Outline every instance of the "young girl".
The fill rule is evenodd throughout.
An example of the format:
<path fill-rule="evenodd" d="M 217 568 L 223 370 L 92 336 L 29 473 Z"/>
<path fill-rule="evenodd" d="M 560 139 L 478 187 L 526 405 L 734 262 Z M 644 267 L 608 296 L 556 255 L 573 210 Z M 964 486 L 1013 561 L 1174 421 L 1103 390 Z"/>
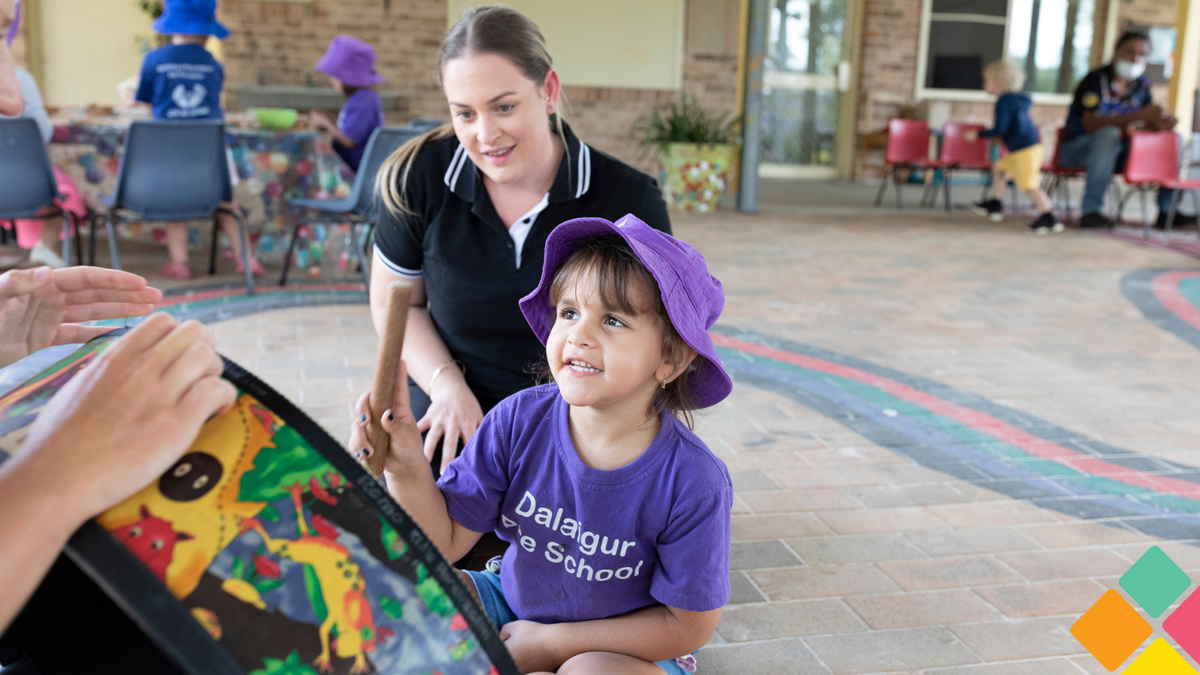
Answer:
<path fill-rule="evenodd" d="M 711 637 L 730 592 L 728 580 L 732 485 L 725 465 L 689 429 L 691 411 L 719 403 L 733 387 L 706 331 L 718 317 L 725 301 L 720 283 L 708 273 L 703 257 L 691 247 L 628 215 L 614 224 L 600 218 L 580 218 L 562 224 L 548 236 L 540 285 L 519 304 L 529 324 L 546 347 L 546 368 L 554 383 L 522 391 L 504 400 L 488 414 L 462 453 L 436 484 L 402 386 L 393 409 L 374 420 L 363 397 L 349 445 L 359 458 L 374 451 L 366 444 L 368 422 L 381 424 L 392 438 L 385 473 L 389 490 L 451 561 L 460 558 L 489 530 L 510 544 L 496 570 L 468 573 L 479 598 L 522 672 L 676 674 L 695 671 L 694 653 Z"/>
<path fill-rule="evenodd" d="M 333 148 L 352 170 L 357 171 L 368 139 L 374 129 L 385 124 L 381 100 L 377 92 L 370 88 L 385 81 L 374 69 L 376 51 L 367 43 L 351 36 L 339 35 L 333 39 L 325 54 L 316 65 L 315 69 L 329 76 L 332 87 L 347 98 L 340 112 L 336 125 L 321 112 L 313 111 L 310 115 L 310 124 L 315 129 L 327 131 L 333 136 Z"/>

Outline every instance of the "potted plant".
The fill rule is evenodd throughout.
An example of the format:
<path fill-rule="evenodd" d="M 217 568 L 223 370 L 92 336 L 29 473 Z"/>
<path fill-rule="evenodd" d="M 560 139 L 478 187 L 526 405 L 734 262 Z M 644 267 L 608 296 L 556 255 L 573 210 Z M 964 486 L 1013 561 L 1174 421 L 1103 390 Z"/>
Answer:
<path fill-rule="evenodd" d="M 635 122 L 632 134 L 645 153 L 657 150 L 660 167 L 659 178 L 664 198 L 670 207 L 684 211 L 713 212 L 729 182 L 737 151 L 738 120 L 727 113 L 716 114 L 703 108 L 694 96 L 685 95 L 666 105 L 640 115 Z"/>

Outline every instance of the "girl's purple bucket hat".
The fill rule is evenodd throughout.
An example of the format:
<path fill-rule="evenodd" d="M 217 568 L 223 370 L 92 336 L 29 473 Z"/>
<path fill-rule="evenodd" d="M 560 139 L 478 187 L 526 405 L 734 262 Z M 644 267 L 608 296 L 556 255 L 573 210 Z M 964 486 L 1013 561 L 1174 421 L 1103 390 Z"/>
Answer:
<path fill-rule="evenodd" d="M 315 66 L 316 70 L 339 80 L 348 86 L 359 87 L 370 86 L 384 82 L 385 78 L 375 72 L 374 67 L 377 54 L 371 45 L 357 38 L 347 35 L 339 35 L 332 40 L 326 52 Z"/>
<path fill-rule="evenodd" d="M 722 284 L 709 273 L 703 256 L 690 245 L 654 229 L 631 214 L 613 223 L 601 218 L 580 218 L 563 222 L 547 238 L 542 276 L 537 288 L 519 302 L 522 313 L 540 341 L 545 344 L 555 321 L 556 311 L 550 303 L 549 293 L 556 271 L 585 238 L 617 234 L 626 241 L 657 282 L 670 321 L 683 340 L 699 354 L 686 375 L 699 408 L 712 406 L 724 399 L 732 391 L 732 381 L 722 366 L 707 331 L 720 316 L 724 303 Z"/>

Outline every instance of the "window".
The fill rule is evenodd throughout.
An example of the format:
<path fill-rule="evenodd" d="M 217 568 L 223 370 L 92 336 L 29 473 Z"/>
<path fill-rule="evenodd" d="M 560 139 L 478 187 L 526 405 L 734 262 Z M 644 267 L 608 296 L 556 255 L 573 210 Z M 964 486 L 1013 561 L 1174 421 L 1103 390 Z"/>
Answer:
<path fill-rule="evenodd" d="M 1073 92 L 1075 84 L 1089 72 L 1088 63 L 1093 37 L 1094 0 L 1012 0 L 1012 17 L 1033 17 L 1031 21 L 1013 21 L 1009 28 L 1008 48 L 1010 58 L 1024 69 L 1026 76 L 1024 91 L 1068 94 Z"/>
<path fill-rule="evenodd" d="M 1012 60 L 1026 71 L 1025 90 L 1042 99 L 1059 99 L 1070 94 L 1078 81 L 1087 73 L 1093 35 L 1095 0 L 924 0 L 920 56 L 918 62 L 918 98 L 983 99 L 981 70 L 988 63 L 1005 57 Z"/>

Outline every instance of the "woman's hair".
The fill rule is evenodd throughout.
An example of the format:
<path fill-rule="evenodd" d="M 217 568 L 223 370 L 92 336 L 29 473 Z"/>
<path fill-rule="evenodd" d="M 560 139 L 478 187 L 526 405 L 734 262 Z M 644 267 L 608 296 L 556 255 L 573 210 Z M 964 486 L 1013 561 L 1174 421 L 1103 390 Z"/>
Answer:
<path fill-rule="evenodd" d="M 1005 59 L 992 62 L 985 67 L 983 73 L 985 78 L 991 79 L 1006 92 L 1016 91 L 1020 90 L 1024 83 L 1026 78 L 1024 71 L 1013 62 Z"/>
<path fill-rule="evenodd" d="M 556 271 L 549 289 L 549 301 L 556 306 L 572 284 L 576 284 L 583 275 L 591 273 L 595 282 L 600 303 L 607 309 L 633 315 L 649 315 L 659 317 L 662 329 L 662 355 L 675 363 L 683 362 L 692 349 L 681 337 L 669 319 L 657 282 L 626 241 L 618 235 L 591 237 L 579 245 Z M 652 416 L 668 409 L 691 428 L 694 422 L 691 411 L 698 409 L 687 376 L 696 366 L 694 359 L 691 365 L 663 388 L 659 388 L 648 412 Z M 542 363 L 535 372 L 542 382 L 552 381 L 548 363 Z M 650 300 L 648 306 L 639 306 L 634 302 L 640 288 Z"/>
<path fill-rule="evenodd" d="M 449 30 L 438 53 L 438 80 L 441 85 L 441 71 L 447 61 L 471 55 L 497 54 L 509 60 L 529 79 L 539 86 L 543 85 L 553 63 L 542 34 L 534 22 L 517 10 L 497 5 L 485 5 L 467 10 Z M 453 125 L 448 123 L 403 144 L 381 166 L 376 179 L 376 189 L 388 209 L 397 214 L 412 214 L 407 204 L 405 192 L 409 172 L 415 157 L 427 141 L 447 139 L 454 134 Z M 560 111 L 566 104 L 565 94 L 561 94 L 558 108 L 550 117 L 550 130 L 559 135 L 565 146 L 566 138 Z"/>

